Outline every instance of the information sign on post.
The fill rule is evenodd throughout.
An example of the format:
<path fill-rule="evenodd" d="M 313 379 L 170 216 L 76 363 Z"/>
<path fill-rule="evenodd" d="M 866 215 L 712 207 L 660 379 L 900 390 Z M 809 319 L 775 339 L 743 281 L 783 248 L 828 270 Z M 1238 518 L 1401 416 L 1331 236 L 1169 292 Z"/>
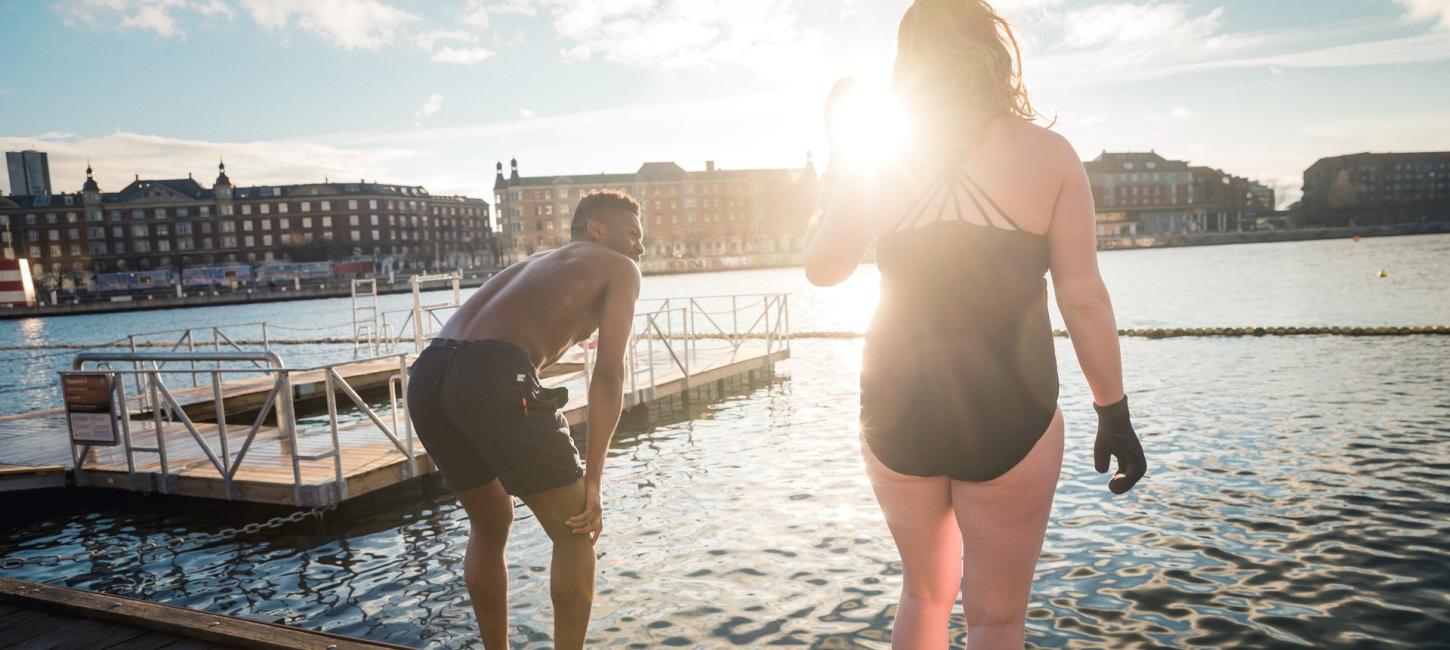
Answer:
<path fill-rule="evenodd" d="M 61 376 L 65 404 L 72 443 L 79 445 L 119 445 L 119 437 L 112 406 L 114 391 L 113 378 L 107 373 L 68 373 Z"/>

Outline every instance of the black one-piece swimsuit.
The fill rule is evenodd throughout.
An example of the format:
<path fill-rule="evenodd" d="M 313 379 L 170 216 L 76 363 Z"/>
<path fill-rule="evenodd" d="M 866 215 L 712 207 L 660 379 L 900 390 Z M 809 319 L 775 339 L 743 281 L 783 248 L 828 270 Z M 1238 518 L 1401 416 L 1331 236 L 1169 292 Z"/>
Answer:
<path fill-rule="evenodd" d="M 881 297 L 866 340 L 861 381 L 861 421 L 863 436 L 880 462 L 899 473 L 920 476 L 945 476 L 962 481 L 985 481 L 1000 476 L 1026 457 L 1055 415 L 1059 384 L 1046 293 L 1047 237 L 1022 231 L 959 166 L 953 166 L 931 185 L 888 234 L 877 240 L 877 261 L 882 276 Z"/>

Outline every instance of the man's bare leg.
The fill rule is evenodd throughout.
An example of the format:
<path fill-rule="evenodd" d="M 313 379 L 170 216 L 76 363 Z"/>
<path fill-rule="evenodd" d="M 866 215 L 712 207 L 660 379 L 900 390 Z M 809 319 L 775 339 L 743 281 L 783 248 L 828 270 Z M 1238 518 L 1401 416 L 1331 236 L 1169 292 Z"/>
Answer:
<path fill-rule="evenodd" d="M 555 650 L 583 649 L 585 641 L 594 592 L 596 560 L 592 540 L 588 535 L 573 534 L 565 524 L 567 519 L 576 515 L 585 507 L 585 487 L 581 480 L 568 485 L 533 495 L 522 497 L 552 540 L 553 550 L 550 578 L 551 595 L 555 611 Z"/>
<path fill-rule="evenodd" d="M 497 479 L 483 486 L 458 492 L 458 497 L 469 517 L 470 531 L 464 566 L 465 580 L 485 648 L 489 650 L 505 650 L 509 649 L 508 600 L 508 573 L 505 558 L 506 545 L 514 514 L 513 501 Z"/>

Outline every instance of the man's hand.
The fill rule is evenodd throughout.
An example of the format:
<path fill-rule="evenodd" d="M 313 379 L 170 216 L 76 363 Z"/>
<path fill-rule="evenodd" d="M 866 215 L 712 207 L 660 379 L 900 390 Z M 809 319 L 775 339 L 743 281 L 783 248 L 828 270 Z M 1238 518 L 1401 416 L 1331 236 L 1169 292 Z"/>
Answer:
<path fill-rule="evenodd" d="M 578 515 L 569 518 L 565 522 L 573 534 L 579 535 L 588 534 L 591 539 L 591 543 L 596 542 L 602 531 L 602 508 L 599 488 L 594 486 L 586 486 L 586 496 L 584 508 Z"/>
<path fill-rule="evenodd" d="M 1117 457 L 1118 471 L 1110 478 L 1109 487 L 1114 494 L 1122 494 L 1130 490 L 1146 473 L 1147 465 L 1145 456 L 1139 440 L 1131 424 L 1126 397 L 1116 403 L 1108 406 L 1093 405 L 1099 414 L 1099 425 L 1094 447 L 1095 470 L 1099 473 L 1106 473 L 1110 468 L 1110 457 Z"/>

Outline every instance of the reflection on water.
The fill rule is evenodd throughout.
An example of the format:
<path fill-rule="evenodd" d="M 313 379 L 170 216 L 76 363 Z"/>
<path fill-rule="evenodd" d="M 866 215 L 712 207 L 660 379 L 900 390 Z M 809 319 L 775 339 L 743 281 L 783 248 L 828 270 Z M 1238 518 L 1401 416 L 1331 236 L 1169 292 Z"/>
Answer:
<path fill-rule="evenodd" d="M 1113 498 L 1090 465 L 1093 413 L 1067 341 L 1058 341 L 1068 439 L 1063 475 L 1029 613 L 1028 644 L 1049 647 L 1318 647 L 1360 644 L 1432 645 L 1450 636 L 1450 552 L 1443 504 L 1450 496 L 1450 342 L 1441 337 L 1300 339 L 1124 341 L 1125 371 L 1153 467 L 1138 490 Z M 622 432 L 606 471 L 606 519 L 591 647 L 760 647 L 885 648 L 902 572 L 862 471 L 855 430 L 857 341 L 800 341 L 778 381 L 671 412 L 656 426 Z M 418 646 L 470 647 L 474 623 L 460 574 L 467 524 L 453 499 L 429 481 L 415 490 L 360 500 L 325 518 L 197 549 L 4 574 L 94 589 Z M 142 543 L 266 518 L 273 510 L 92 492 L 82 499 L 6 500 L 4 517 L 14 526 L 0 543 L 71 555 L 90 543 Z M 546 647 L 551 626 L 546 585 L 548 541 L 522 508 L 509 551 L 516 642 L 523 648 Z M 953 621 L 958 647 L 964 634 L 959 613 Z"/>

